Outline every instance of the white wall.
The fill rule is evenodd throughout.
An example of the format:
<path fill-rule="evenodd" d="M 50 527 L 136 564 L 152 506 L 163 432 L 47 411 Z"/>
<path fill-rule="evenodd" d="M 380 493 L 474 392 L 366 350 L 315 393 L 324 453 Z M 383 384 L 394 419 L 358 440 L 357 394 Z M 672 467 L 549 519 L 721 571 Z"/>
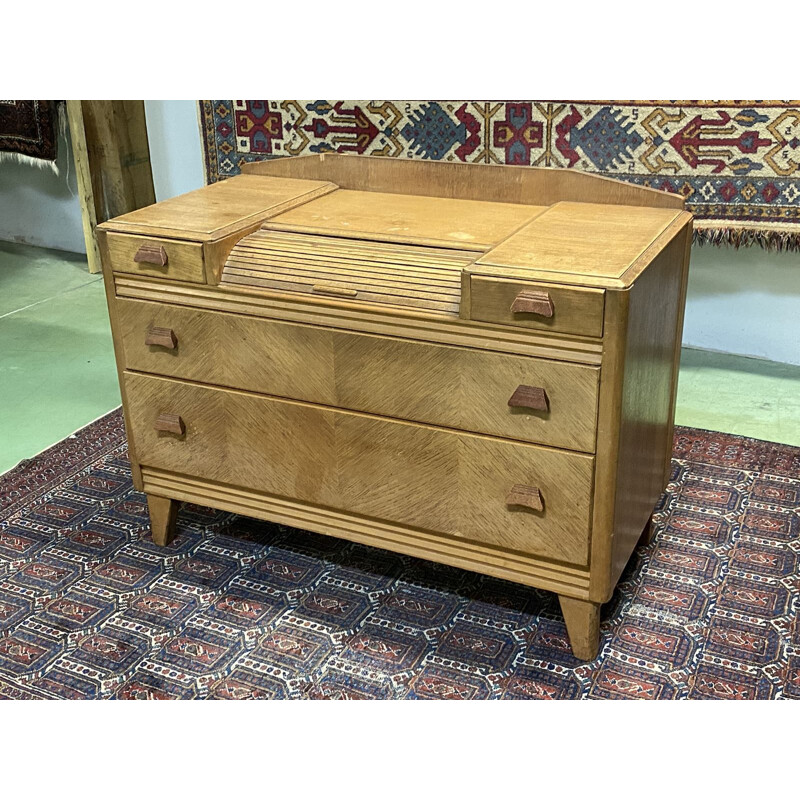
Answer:
<path fill-rule="evenodd" d="M 80 253 L 85 252 L 77 184 L 69 134 L 67 129 L 59 139 L 57 157 L 58 175 L 51 170 L 13 161 L 0 160 L 0 239 Z M 201 187 L 204 182 L 202 150 L 196 100 L 181 101 L 145 101 L 145 107 L 156 197 L 161 200 Z"/>
<path fill-rule="evenodd" d="M 202 142 L 198 116 L 198 102 L 193 100 L 180 101 L 145 101 L 145 110 L 151 159 L 156 197 L 159 201 L 202 187 L 204 182 Z"/>
<path fill-rule="evenodd" d="M 771 253 L 755 247 L 738 250 L 724 247 L 693 247 L 684 333 L 684 345 L 763 358 L 800 365 L 800 253 Z M 74 170 L 68 141 L 59 142 L 60 177 L 25 165 L 0 163 L 0 238 L 84 253 L 84 249 Z M 157 200 L 162 200 L 200 187 L 204 184 L 202 142 L 195 100 L 177 101 L 144 101 Z"/>
<path fill-rule="evenodd" d="M 74 252 L 85 253 L 76 177 L 68 133 L 63 137 L 59 137 L 57 152 L 58 175 L 49 169 L 9 160 L 0 160 L 0 240 L 13 241 Z"/>
<path fill-rule="evenodd" d="M 733 353 L 800 365 L 800 252 L 776 253 L 753 247 L 736 250 L 728 247 L 696 246 L 692 248 L 683 341 L 688 346 Z"/>

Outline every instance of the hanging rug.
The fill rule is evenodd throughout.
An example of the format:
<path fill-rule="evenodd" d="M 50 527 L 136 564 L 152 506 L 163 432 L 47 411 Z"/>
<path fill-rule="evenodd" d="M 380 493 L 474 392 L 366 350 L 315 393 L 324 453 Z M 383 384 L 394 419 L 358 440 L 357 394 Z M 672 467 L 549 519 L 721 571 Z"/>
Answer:
<path fill-rule="evenodd" d="M 47 166 L 47 162 L 55 162 L 57 153 L 57 102 L 45 100 L 0 100 L 0 162 L 4 158 L 37 162 L 41 166 Z"/>
<path fill-rule="evenodd" d="M 509 164 L 580 170 L 682 195 L 695 218 L 695 240 L 701 244 L 756 245 L 775 250 L 800 250 L 800 101 L 482 101 L 205 100 L 199 102 L 208 183 L 238 174 L 242 164 L 267 158 L 329 152 L 352 153 L 393 158 L 414 158 L 468 163 Z"/>

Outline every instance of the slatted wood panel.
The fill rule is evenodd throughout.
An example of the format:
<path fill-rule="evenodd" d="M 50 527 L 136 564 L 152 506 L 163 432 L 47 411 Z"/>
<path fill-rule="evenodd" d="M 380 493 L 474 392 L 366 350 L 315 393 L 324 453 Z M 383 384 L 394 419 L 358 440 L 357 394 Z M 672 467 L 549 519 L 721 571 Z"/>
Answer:
<path fill-rule="evenodd" d="M 295 402 L 126 372 L 132 438 L 142 465 L 337 509 L 577 565 L 587 564 L 594 457 L 527 444 L 516 443 Z M 544 500 L 544 510 L 537 512 L 506 506 L 507 494 L 516 483 L 538 487 Z M 182 436 L 155 430 L 156 419 L 164 413 L 180 415 L 186 431 Z"/>
<path fill-rule="evenodd" d="M 461 292 L 461 271 L 474 260 L 477 253 L 424 246 L 367 241 L 317 235 L 293 234 L 274 231 L 260 230 L 241 240 L 233 249 L 224 266 L 221 283 L 249 286 L 322 297 L 329 296 L 453 314 L 458 314 Z"/>

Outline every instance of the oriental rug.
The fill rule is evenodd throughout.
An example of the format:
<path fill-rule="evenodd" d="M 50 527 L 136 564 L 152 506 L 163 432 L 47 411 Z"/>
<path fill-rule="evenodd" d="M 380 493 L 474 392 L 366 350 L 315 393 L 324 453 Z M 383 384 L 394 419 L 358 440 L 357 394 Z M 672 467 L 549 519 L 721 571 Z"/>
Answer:
<path fill-rule="evenodd" d="M 755 244 L 774 250 L 800 249 L 800 101 L 480 101 L 200 100 L 207 182 L 212 182 L 237 174 L 244 163 L 276 157 L 327 152 L 355 153 L 392 158 L 409 158 L 577 169 L 683 195 L 696 220 L 695 241 L 737 246 Z"/>
<path fill-rule="evenodd" d="M 56 161 L 57 135 L 57 101 L 28 100 L 20 101 L 0 100 L 0 162 L 5 157 L 36 161 L 44 164 Z"/>
<path fill-rule="evenodd" d="M 143 495 L 132 488 L 121 414 L 117 410 L 0 478 L 0 698 L 275 698 L 540 699 L 617 698 L 800 699 L 800 448 L 686 428 L 676 428 L 671 480 L 655 516 L 656 537 L 634 555 L 612 600 L 604 607 L 600 655 L 586 664 L 572 657 L 556 599 L 548 593 L 376 549 L 192 505 L 181 507 L 176 540 L 165 550 L 152 545 Z"/>

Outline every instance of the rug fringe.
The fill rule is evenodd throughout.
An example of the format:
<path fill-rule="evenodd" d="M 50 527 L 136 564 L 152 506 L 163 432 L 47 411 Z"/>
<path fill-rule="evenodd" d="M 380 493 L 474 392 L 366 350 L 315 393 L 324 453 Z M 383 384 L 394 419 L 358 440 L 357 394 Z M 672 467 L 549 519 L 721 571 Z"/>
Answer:
<path fill-rule="evenodd" d="M 800 231 L 796 232 L 785 230 L 770 230 L 742 227 L 715 227 L 709 228 L 695 227 L 693 235 L 693 243 L 700 246 L 708 245 L 721 246 L 730 246 L 736 249 L 756 245 L 766 250 L 780 252 L 800 252 Z"/>
<path fill-rule="evenodd" d="M 55 160 L 51 161 L 46 159 L 37 158 L 20 153 L 12 152 L 0 152 L 0 163 L 9 162 L 33 166 L 46 171 L 50 171 L 57 175 L 59 174 L 59 169 Z"/>

